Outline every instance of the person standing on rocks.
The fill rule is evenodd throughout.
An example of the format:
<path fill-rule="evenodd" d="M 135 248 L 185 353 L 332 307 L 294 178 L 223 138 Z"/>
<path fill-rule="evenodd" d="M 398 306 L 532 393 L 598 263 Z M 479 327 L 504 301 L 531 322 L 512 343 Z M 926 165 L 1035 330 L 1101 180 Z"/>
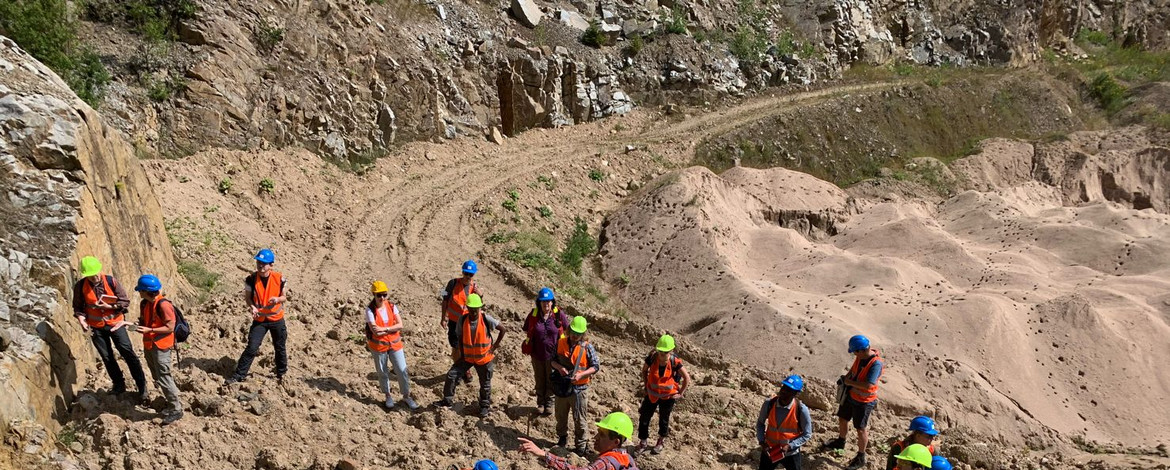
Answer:
<path fill-rule="evenodd" d="M 457 349 L 459 348 L 458 335 L 459 320 L 467 313 L 467 302 L 470 295 L 475 294 L 482 295 L 473 279 L 478 270 L 477 264 L 472 260 L 467 260 L 461 266 L 462 277 L 449 280 L 441 292 L 442 302 L 442 309 L 440 325 L 448 328 L 447 336 L 451 351 L 451 356 L 454 362 L 458 361 Z M 469 368 L 461 379 L 470 384 L 471 372 Z"/>
<path fill-rule="evenodd" d="M 934 455 L 938 455 L 933 445 L 933 441 L 935 437 L 939 433 L 932 418 L 925 416 L 917 416 L 911 420 L 909 427 L 911 433 L 906 438 L 894 442 L 887 457 L 886 470 L 893 470 L 897 465 L 898 461 L 896 458 L 905 448 L 912 444 L 919 444 L 925 446 Z"/>
<path fill-rule="evenodd" d="M 550 416 L 549 404 L 551 393 L 549 381 L 558 340 L 563 334 L 568 321 L 567 317 L 559 311 L 553 290 L 547 287 L 539 289 L 535 307 L 525 321 L 523 328 L 527 336 L 522 346 L 522 352 L 531 356 L 534 374 L 536 404 L 541 416 Z"/>
<path fill-rule="evenodd" d="M 848 394 L 841 403 L 837 412 L 839 420 L 839 437 L 822 445 L 827 449 L 844 449 L 849 423 L 851 420 L 858 436 L 858 454 L 848 463 L 847 470 L 855 470 L 863 467 L 867 464 L 866 453 L 868 441 L 868 419 L 876 406 L 878 383 L 882 373 L 884 364 L 876 349 L 871 348 L 869 339 L 862 335 L 855 335 L 849 339 L 848 352 L 855 356 L 851 367 L 846 375 L 841 376 L 840 380 L 848 387 Z"/>
<path fill-rule="evenodd" d="M 438 404 L 443 407 L 450 407 L 454 405 L 454 399 L 456 382 L 474 368 L 479 378 L 480 389 L 479 393 L 480 417 L 487 417 L 491 410 L 491 381 L 494 370 L 494 355 L 507 330 L 497 319 L 481 312 L 483 305 L 482 299 L 479 294 L 469 294 L 466 302 L 467 312 L 457 322 L 457 339 L 456 361 L 448 372 L 444 386 L 444 397 Z M 491 334 L 492 329 L 499 333 L 493 342 Z"/>
<path fill-rule="evenodd" d="M 801 446 L 811 439 L 813 430 L 810 412 L 807 406 L 796 398 L 803 389 L 803 379 L 798 375 L 790 375 L 783 380 L 779 390 L 775 396 L 764 402 L 757 419 L 756 428 L 757 439 L 761 448 L 761 456 L 759 470 L 772 470 L 782 466 L 786 470 L 800 470 L 802 466 Z"/>
<path fill-rule="evenodd" d="M 112 382 L 112 394 L 120 395 L 126 392 L 124 376 L 113 354 L 115 348 L 126 364 L 138 390 L 139 398 L 144 400 L 148 395 L 145 375 L 140 360 L 134 350 L 130 339 L 124 326 L 124 313 L 128 311 L 129 299 L 122 287 L 113 276 L 101 274 L 102 264 L 96 257 L 88 256 L 81 259 L 80 268 L 81 280 L 77 281 L 73 287 L 72 307 L 76 318 L 84 331 L 92 332 L 91 339 Z"/>
<path fill-rule="evenodd" d="M 155 384 L 162 391 L 170 406 L 169 410 L 165 412 L 161 425 L 168 425 L 183 417 L 183 409 L 176 384 L 171 372 L 171 353 L 175 346 L 175 337 L 174 332 L 177 321 L 175 309 L 171 301 L 163 296 L 161 282 L 157 276 L 146 273 L 139 278 L 135 289 L 141 297 L 140 308 L 141 320 L 135 331 L 142 334 L 144 355 Z"/>
<path fill-rule="evenodd" d="M 271 331 L 275 354 L 275 373 L 278 382 L 282 382 L 288 368 L 288 363 L 286 350 L 287 328 L 284 318 L 284 305 L 287 299 L 285 292 L 286 284 L 281 273 L 272 269 L 275 259 L 274 251 L 262 248 L 254 258 L 256 262 L 256 272 L 246 277 L 244 295 L 246 301 L 250 307 L 253 320 L 249 329 L 248 344 L 239 359 L 234 373 L 225 383 L 229 385 L 246 379 L 253 361 L 258 354 L 265 335 Z"/>
<path fill-rule="evenodd" d="M 571 321 L 568 334 L 560 337 L 557 344 L 556 360 L 552 363 L 553 372 L 550 378 L 556 396 L 555 409 L 558 446 L 565 447 L 567 443 L 569 410 L 571 410 L 574 423 L 574 434 L 575 452 L 584 457 L 586 451 L 585 436 L 585 421 L 588 409 L 588 386 L 591 377 L 600 370 L 600 360 L 594 348 L 585 337 L 587 330 L 587 320 L 581 316 L 577 316 Z"/>
<path fill-rule="evenodd" d="M 633 433 L 633 423 L 629 416 L 621 412 L 615 412 L 608 415 L 600 421 L 596 423 L 598 430 L 594 437 L 594 450 L 599 454 L 599 458 L 587 467 L 578 467 L 570 465 L 568 460 L 541 449 L 533 442 L 524 438 L 519 438 L 521 452 L 537 456 L 543 466 L 555 470 L 636 470 L 637 468 L 633 458 L 622 448 L 626 440 L 630 439 Z"/>
<path fill-rule="evenodd" d="M 674 337 L 664 334 L 657 342 L 656 350 L 646 357 L 642 371 L 642 380 L 645 385 L 646 394 L 639 409 L 639 419 L 638 436 L 640 441 L 635 451 L 636 456 L 646 448 L 649 435 L 649 426 L 656 409 L 659 413 L 658 440 L 650 452 L 655 455 L 661 453 L 665 445 L 665 441 L 669 434 L 670 417 L 676 401 L 682 398 L 691 381 L 689 374 L 678 357 L 673 352 L 675 345 Z"/>
<path fill-rule="evenodd" d="M 384 405 L 388 410 L 396 406 L 390 392 L 390 378 L 391 370 L 387 367 L 389 362 L 397 379 L 406 404 L 412 411 L 419 407 L 410 395 L 410 385 L 403 348 L 402 335 L 403 324 L 398 307 L 388 301 L 388 287 L 384 281 L 373 281 L 371 288 L 373 298 L 366 309 L 367 333 L 367 346 L 372 354 L 376 370 L 379 375 L 381 389 L 385 397 Z"/>

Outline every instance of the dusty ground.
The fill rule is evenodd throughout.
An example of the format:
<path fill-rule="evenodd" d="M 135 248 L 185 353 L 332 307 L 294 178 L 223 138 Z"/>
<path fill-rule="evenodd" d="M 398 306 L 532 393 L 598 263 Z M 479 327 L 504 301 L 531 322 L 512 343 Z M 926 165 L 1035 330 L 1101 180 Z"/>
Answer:
<path fill-rule="evenodd" d="M 212 151 L 179 161 L 148 161 L 180 259 L 224 275 L 203 306 L 185 300 L 196 334 L 181 355 L 178 377 L 190 414 L 175 426 L 160 430 L 153 412 L 105 397 L 106 379 L 98 376 L 74 409 L 77 444 L 69 453 L 84 468 L 332 468 L 343 457 L 365 468 L 441 468 L 487 456 L 519 468 L 537 468 L 533 460 L 515 453 L 515 438 L 528 434 L 547 446 L 555 439 L 550 418 L 528 422 L 530 368 L 519 353 L 519 334 L 505 339 L 493 395 L 501 410 L 485 421 L 474 417 L 473 388 L 461 386 L 455 411 L 433 409 L 446 367 L 444 332 L 439 329 L 437 292 L 466 257 L 482 260 L 480 282 L 491 311 L 514 327 L 530 305 L 530 293 L 555 275 L 519 267 L 507 254 L 510 244 L 487 242 L 496 233 L 545 233 L 561 241 L 580 215 L 596 236 L 604 216 L 618 209 L 633 189 L 642 187 L 635 200 L 671 187 L 648 181 L 689 161 L 701 139 L 775 112 L 849 94 L 875 93 L 887 84 L 753 100 L 738 107 L 688 118 L 645 110 L 623 118 L 569 128 L 528 132 L 499 146 L 468 138 L 444 145 L 413 144 L 360 176 L 342 171 L 305 151 Z M 742 336 L 751 324 L 714 325 L 686 332 L 692 315 L 709 315 L 726 306 L 721 293 L 706 287 L 686 293 L 705 302 L 671 316 L 649 297 L 630 295 L 650 281 L 635 275 L 627 288 L 607 287 L 622 272 L 612 266 L 622 240 L 608 234 L 605 271 L 577 279 L 601 292 L 561 296 L 592 319 L 604 370 L 593 383 L 592 417 L 620 408 L 636 415 L 639 363 L 662 328 L 688 335 L 681 346 L 698 384 L 679 407 L 672 448 L 662 456 L 638 459 L 642 469 L 739 468 L 754 460 L 753 417 L 772 387 L 763 381 L 792 369 L 814 378 L 807 399 L 813 407 L 818 443 L 836 423 L 825 410 L 828 382 L 849 360 L 839 346 L 868 304 L 905 301 L 934 324 L 954 317 L 956 331 L 922 346 L 905 343 L 898 312 L 889 311 L 874 334 L 894 360 L 885 385 L 890 400 L 875 416 L 874 463 L 886 440 L 898 436 L 911 413 L 927 409 L 944 417 L 943 450 L 976 468 L 1165 468 L 1165 456 L 1086 455 L 1069 444 L 1069 437 L 1018 415 L 1008 399 L 992 396 L 981 370 L 1004 366 L 1023 351 L 983 344 L 993 359 L 984 363 L 974 351 L 965 351 L 952 383 L 945 376 L 955 363 L 946 340 L 979 330 L 989 339 L 1006 332 L 1041 336 L 1029 319 L 1015 318 L 1002 330 L 986 331 L 984 318 L 922 311 L 931 299 L 1005 306 L 984 301 L 928 272 L 899 279 L 894 268 L 919 255 L 910 248 L 881 257 L 863 254 L 894 247 L 866 246 L 865 230 L 882 229 L 898 236 L 897 224 L 880 224 L 913 216 L 933 234 L 962 230 L 966 204 L 981 204 L 983 217 L 993 221 L 1027 196 L 968 194 L 938 209 L 911 203 L 866 206 L 825 246 L 775 228 L 761 228 L 755 240 L 774 254 L 781 236 L 796 250 L 831 253 L 840 261 L 822 267 L 846 285 L 825 284 L 784 302 L 800 302 L 809 318 L 772 324 L 776 337 L 797 339 L 797 345 Z M 236 293 L 258 247 L 272 247 L 289 282 L 290 374 L 282 388 L 271 379 L 271 348 L 267 344 L 247 383 L 226 388 L 221 385 L 243 347 L 242 336 L 249 320 Z M 358 337 L 368 282 L 383 278 L 405 313 L 407 352 L 420 411 L 382 411 L 368 356 Z M 985 277 L 1014 267 L 1003 221 L 969 235 L 975 255 L 949 265 L 989 291 L 1003 289 Z M 1119 211 L 1104 207 L 1032 214 L 1039 228 L 1088 222 L 1102 230 Z M 797 271 L 797 257 L 777 272 L 744 244 L 726 266 L 761 279 Z M 1165 233 L 1163 214 L 1147 214 L 1113 230 L 1118 241 Z M 1130 344 L 1158 344 L 1159 326 L 1116 312 L 1106 319 L 1140 331 Z M 1046 369 L 1021 363 L 1022 380 L 1001 376 L 1012 392 L 1033 386 Z M 978 420 L 941 395 L 956 388 L 974 400 L 966 407 L 989 404 Z M 697 198 L 695 208 L 749 211 L 750 197 L 743 203 Z M 850 455 L 824 454 L 810 459 L 812 469 L 841 468 Z M 1086 330 L 1056 343 L 1085 348 L 1100 331 Z M 1073 280 L 1045 290 L 1077 290 L 1081 297 L 1098 295 Z M 760 349 L 806 358 L 793 364 L 756 353 Z M 925 370 L 938 380 L 938 387 L 912 386 Z M 1071 266 L 1066 274 L 1086 282 L 1101 277 Z M 756 343 L 757 349 L 728 346 L 736 335 Z M 1165 275 L 1143 277 L 1148 288 L 1163 287 Z M 1149 448 L 1130 446 L 1099 449 L 1108 455 Z M 823 183 L 806 180 L 807 186 L 845 197 Z M 822 336 L 820 322 L 831 320 L 836 329 Z M 1122 288 L 1131 277 L 1097 284 Z M 879 292 L 879 288 L 905 283 L 899 292 Z M 1070 369 L 1059 367 L 1061 392 Z M 271 194 L 260 189 L 264 178 L 273 181 Z M 738 359 L 777 371 L 763 373 Z M 1028 432 L 1026 442 L 1005 433 Z M 1156 375 L 1149 386 L 1167 388 Z M 1105 426 L 1093 432 L 1131 430 Z M 647 221 L 665 215 L 647 211 Z M 1087 463 L 1110 459 L 1107 467 Z M 763 224 L 744 214 L 741 221 Z"/>

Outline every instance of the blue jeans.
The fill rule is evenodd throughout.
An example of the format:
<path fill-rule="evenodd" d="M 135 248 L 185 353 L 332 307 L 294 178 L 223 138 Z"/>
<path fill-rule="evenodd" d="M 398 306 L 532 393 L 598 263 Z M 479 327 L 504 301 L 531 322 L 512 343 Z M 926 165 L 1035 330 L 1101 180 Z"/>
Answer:
<path fill-rule="evenodd" d="M 379 375 L 381 390 L 387 399 L 391 398 L 390 389 L 390 379 L 391 369 L 388 368 L 388 362 L 397 378 L 400 390 L 404 398 L 410 398 L 410 386 L 404 351 L 402 350 L 397 351 L 389 350 L 386 352 L 377 352 L 371 351 L 376 370 Z"/>

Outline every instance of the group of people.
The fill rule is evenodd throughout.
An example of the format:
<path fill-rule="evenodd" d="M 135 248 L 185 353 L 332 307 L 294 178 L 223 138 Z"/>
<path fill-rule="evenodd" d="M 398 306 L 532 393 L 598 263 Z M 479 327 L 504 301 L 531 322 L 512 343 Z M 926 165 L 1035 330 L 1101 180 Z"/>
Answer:
<path fill-rule="evenodd" d="M 177 315 L 174 306 L 162 293 L 162 284 L 155 275 L 142 274 L 135 288 L 141 297 L 139 325 L 125 321 L 130 301 L 114 277 L 103 273 L 99 259 L 89 256 L 81 259 L 80 279 L 74 287 L 73 309 L 82 328 L 92 332 L 92 340 L 113 384 L 113 394 L 126 393 L 125 380 L 112 352 L 116 348 L 130 370 L 141 401 L 149 398 L 145 377 L 126 330 L 142 334 L 143 348 L 152 376 L 169 403 L 161 423 L 170 425 L 184 414 L 170 369 Z M 601 359 L 588 338 L 588 321 L 580 315 L 570 319 L 557 305 L 555 292 L 546 286 L 538 291 L 533 308 L 523 323 L 522 353 L 531 357 L 537 414 L 544 416 L 555 415 L 557 446 L 568 449 L 569 417 L 573 420 L 573 452 L 585 456 L 590 379 L 601 371 Z M 645 451 L 658 455 L 665 449 L 673 407 L 691 384 L 690 375 L 675 351 L 675 338 L 664 334 L 644 360 L 640 375 L 646 393 L 639 408 L 638 444 L 630 454 L 624 448 L 635 432 L 633 420 L 623 412 L 612 412 L 596 423 L 591 449 L 600 457 L 587 469 L 596 470 L 637 469 L 633 458 Z M 509 328 L 483 311 L 485 296 L 475 282 L 478 265 L 470 259 L 462 264 L 462 276 L 449 281 L 442 291 L 440 326 L 447 328 L 452 360 L 437 407 L 453 407 L 458 382 L 470 383 L 473 369 L 479 380 L 478 414 L 484 418 L 492 412 L 491 385 L 496 353 Z M 265 248 L 255 255 L 256 270 L 245 279 L 244 297 L 252 314 L 247 345 L 226 385 L 245 380 L 266 334 L 271 333 L 275 352 L 275 375 L 280 382 L 288 371 L 284 306 L 287 301 L 285 278 L 274 269 L 275 253 Z M 813 428 L 808 407 L 798 399 L 805 386 L 800 375 L 790 375 L 780 381 L 777 393 L 762 404 L 756 424 L 761 470 L 801 468 L 801 448 L 812 438 Z M 857 433 L 858 454 L 847 465 L 850 470 L 865 467 L 869 417 L 875 406 L 884 361 L 863 335 L 849 339 L 849 351 L 855 358 L 848 372 L 839 379 L 838 437 L 821 445 L 822 450 L 844 449 L 850 421 Z M 419 406 L 412 398 L 402 336 L 403 322 L 401 310 L 389 300 L 389 288 L 383 280 L 371 283 L 371 299 L 365 310 L 365 337 L 388 409 L 397 406 L 391 392 L 391 376 L 396 377 L 404 404 L 413 411 Z M 937 454 L 931 442 L 938 433 L 931 418 L 921 415 L 910 422 L 911 435 L 893 445 L 886 470 L 932 469 L 950 470 L 950 463 Z M 545 451 L 530 440 L 521 438 L 519 450 L 537 456 L 545 466 L 558 470 L 574 469 L 566 459 Z M 656 413 L 659 417 L 656 443 L 649 445 L 650 423 Z M 494 468 L 494 462 L 480 461 L 476 469 Z"/>

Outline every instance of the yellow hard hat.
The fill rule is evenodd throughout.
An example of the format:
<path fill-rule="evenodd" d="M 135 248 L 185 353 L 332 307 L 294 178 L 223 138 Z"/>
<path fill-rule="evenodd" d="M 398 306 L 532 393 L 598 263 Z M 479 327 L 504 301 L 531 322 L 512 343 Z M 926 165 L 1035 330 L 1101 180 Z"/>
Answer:
<path fill-rule="evenodd" d="M 663 335 L 657 343 L 656 348 L 658 351 L 665 352 L 669 352 L 675 349 L 675 341 L 673 337 L 669 335 Z"/>
<path fill-rule="evenodd" d="M 585 318 L 581 316 L 577 316 L 572 319 L 570 324 L 570 328 L 573 332 L 578 334 L 582 334 L 586 333 L 587 329 L 587 322 Z"/>
<path fill-rule="evenodd" d="M 388 293 L 388 288 L 386 283 L 382 281 L 378 280 L 373 282 L 371 286 L 371 293 L 375 294 L 384 293 Z"/>
<path fill-rule="evenodd" d="M 467 298 L 467 302 L 466 307 L 471 308 L 482 308 L 484 304 L 480 295 L 475 293 L 471 293 Z"/>
<path fill-rule="evenodd" d="M 628 440 L 633 434 L 633 424 L 631 418 L 626 414 L 622 412 L 613 412 L 604 417 L 602 420 L 596 423 L 599 428 L 614 431 Z"/>
<path fill-rule="evenodd" d="M 907 447 L 899 454 L 895 456 L 896 459 L 901 460 L 907 460 L 918 464 L 928 468 L 932 468 L 932 455 L 928 448 L 920 444 L 912 444 Z"/>
<path fill-rule="evenodd" d="M 100 273 L 102 268 L 102 264 L 95 256 L 87 256 L 82 258 L 80 265 L 80 273 L 81 277 L 88 277 L 96 275 Z"/>

